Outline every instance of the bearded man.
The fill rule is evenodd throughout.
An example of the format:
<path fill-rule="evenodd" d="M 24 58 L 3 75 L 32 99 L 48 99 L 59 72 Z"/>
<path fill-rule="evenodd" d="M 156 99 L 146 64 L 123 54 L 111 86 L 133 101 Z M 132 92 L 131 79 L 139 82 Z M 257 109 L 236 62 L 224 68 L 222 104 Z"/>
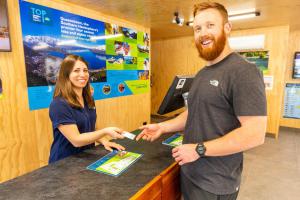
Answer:
<path fill-rule="evenodd" d="M 266 99 L 263 78 L 261 73 L 255 65 L 246 61 L 239 55 L 231 50 L 228 41 L 228 37 L 232 26 L 228 19 L 228 13 L 224 6 L 218 3 L 210 2 L 205 2 L 194 6 L 194 33 L 195 43 L 201 58 L 207 61 L 206 66 L 197 73 L 194 80 L 188 96 L 188 109 L 174 119 L 157 124 L 151 124 L 141 127 L 143 130 L 137 138 L 152 141 L 164 133 L 180 131 L 184 131 L 183 145 L 176 147 L 172 150 L 172 155 L 181 167 L 180 174 L 181 190 L 185 200 L 229 200 L 236 199 L 239 191 L 243 166 L 243 151 L 253 148 L 264 143 L 267 119 L 266 114 Z"/>

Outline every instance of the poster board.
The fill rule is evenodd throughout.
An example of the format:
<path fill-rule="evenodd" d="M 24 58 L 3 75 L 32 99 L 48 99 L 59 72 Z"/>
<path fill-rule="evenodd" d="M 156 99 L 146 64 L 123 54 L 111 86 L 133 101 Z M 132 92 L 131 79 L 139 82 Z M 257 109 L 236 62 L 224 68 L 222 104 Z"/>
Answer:
<path fill-rule="evenodd" d="M 267 74 L 268 74 L 268 70 L 269 56 L 269 52 L 267 51 L 249 51 L 245 52 L 237 52 L 242 56 L 248 61 L 254 64 L 261 70 L 264 75 Z"/>
<path fill-rule="evenodd" d="M 121 27 L 116 24 L 112 24 L 85 17 L 32 3 L 23 0 L 19 0 L 23 42 L 26 70 L 29 105 L 30 110 L 35 110 L 49 107 L 52 98 L 60 64 L 66 55 L 73 54 L 83 57 L 88 63 L 91 84 L 94 89 L 94 99 L 98 100 L 150 92 L 149 69 L 150 41 L 149 34 L 129 28 Z"/>
<path fill-rule="evenodd" d="M 286 118 L 291 118 L 300 119 L 300 84 L 287 83 L 285 89 L 284 104 L 284 108 L 283 117 Z"/>

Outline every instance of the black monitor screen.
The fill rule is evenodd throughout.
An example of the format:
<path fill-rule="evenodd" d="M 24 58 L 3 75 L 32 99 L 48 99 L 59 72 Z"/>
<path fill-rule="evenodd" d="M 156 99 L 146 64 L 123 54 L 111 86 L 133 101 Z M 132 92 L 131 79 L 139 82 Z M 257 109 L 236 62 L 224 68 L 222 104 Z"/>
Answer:
<path fill-rule="evenodd" d="M 184 100 L 182 96 L 182 94 L 188 92 L 192 84 L 194 76 L 175 76 L 175 77 L 169 89 L 162 102 L 158 111 L 159 112 L 157 113 L 162 115 L 176 110 L 184 106 Z"/>

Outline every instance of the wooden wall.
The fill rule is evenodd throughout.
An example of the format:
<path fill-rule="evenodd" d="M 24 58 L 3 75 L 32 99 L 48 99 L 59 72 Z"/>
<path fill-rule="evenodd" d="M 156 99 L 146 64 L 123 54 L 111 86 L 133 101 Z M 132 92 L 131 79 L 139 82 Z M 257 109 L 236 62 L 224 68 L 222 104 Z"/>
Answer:
<path fill-rule="evenodd" d="M 0 183 L 38 168 L 47 164 L 48 160 L 50 146 L 52 142 L 52 132 L 51 123 L 48 114 L 48 109 L 29 111 L 25 68 L 20 19 L 18 0 L 9 0 L 8 5 L 10 32 L 12 47 L 12 52 L 0 52 L 0 68 L 2 73 L 3 89 L 4 98 L 0 100 Z M 97 127 L 113 126 L 117 126 L 130 131 L 135 129 L 144 122 L 150 123 L 150 91 L 149 93 L 110 99 L 100 101 L 96 101 L 97 113 L 98 117 L 97 122 Z M 32 0 L 31 2 L 69 12 L 102 21 L 119 24 L 119 25 L 132 28 L 149 33 L 150 29 L 129 22 L 115 17 L 106 15 L 90 10 L 59 0 Z"/>
<path fill-rule="evenodd" d="M 194 44 L 193 37 L 189 37 L 185 37 L 166 40 L 162 40 L 152 41 L 152 52 L 154 52 L 152 58 L 152 79 L 153 83 L 152 92 L 151 114 L 155 114 L 175 74 L 194 74 L 204 66 L 204 62 L 198 57 Z M 272 134 L 276 137 L 278 136 L 280 116 L 281 116 L 281 107 L 283 94 L 284 76 L 287 59 L 286 59 L 288 52 L 287 48 L 288 48 L 289 26 L 279 26 L 277 27 L 273 27 L 236 31 L 231 33 L 232 36 L 250 35 L 259 34 L 265 34 L 265 50 L 269 50 L 269 75 L 274 75 L 274 85 L 273 90 L 267 91 L 268 113 L 268 123 L 267 132 Z"/>
<path fill-rule="evenodd" d="M 289 43 L 289 47 L 287 57 L 287 65 L 285 75 L 285 83 L 296 83 L 300 84 L 300 79 L 292 79 L 293 65 L 294 58 L 294 54 L 296 51 L 300 51 L 300 30 L 294 30 L 290 32 Z M 283 118 L 281 114 L 280 125 L 281 126 L 282 126 L 294 128 L 300 128 L 300 119 Z M 285 104 L 282 104 L 282 108 L 284 105 Z M 284 95 L 283 93 L 283 97 L 284 99 Z"/>

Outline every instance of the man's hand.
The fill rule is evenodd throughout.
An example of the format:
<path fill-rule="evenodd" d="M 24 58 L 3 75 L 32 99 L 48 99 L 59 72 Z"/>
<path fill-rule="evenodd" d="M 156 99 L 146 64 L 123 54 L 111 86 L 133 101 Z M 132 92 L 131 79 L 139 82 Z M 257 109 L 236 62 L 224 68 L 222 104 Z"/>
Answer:
<path fill-rule="evenodd" d="M 120 150 L 118 151 L 124 150 L 126 149 L 122 146 L 114 142 L 110 142 L 110 139 L 107 137 L 103 137 L 97 141 L 99 142 L 103 145 L 105 149 L 109 151 L 113 151 L 112 147 L 113 148 Z"/>
<path fill-rule="evenodd" d="M 145 125 L 141 127 L 138 128 L 142 130 L 142 131 L 136 138 L 137 141 L 142 138 L 144 140 L 153 142 L 151 141 L 153 141 L 160 137 L 163 132 L 163 128 L 158 124 L 148 124 L 150 125 Z"/>
<path fill-rule="evenodd" d="M 182 165 L 188 163 L 193 162 L 200 158 L 200 157 L 196 151 L 196 148 L 197 144 L 183 144 L 185 145 L 181 145 L 172 149 L 172 155 L 175 159 L 175 161 L 177 161 L 179 165 Z"/>

